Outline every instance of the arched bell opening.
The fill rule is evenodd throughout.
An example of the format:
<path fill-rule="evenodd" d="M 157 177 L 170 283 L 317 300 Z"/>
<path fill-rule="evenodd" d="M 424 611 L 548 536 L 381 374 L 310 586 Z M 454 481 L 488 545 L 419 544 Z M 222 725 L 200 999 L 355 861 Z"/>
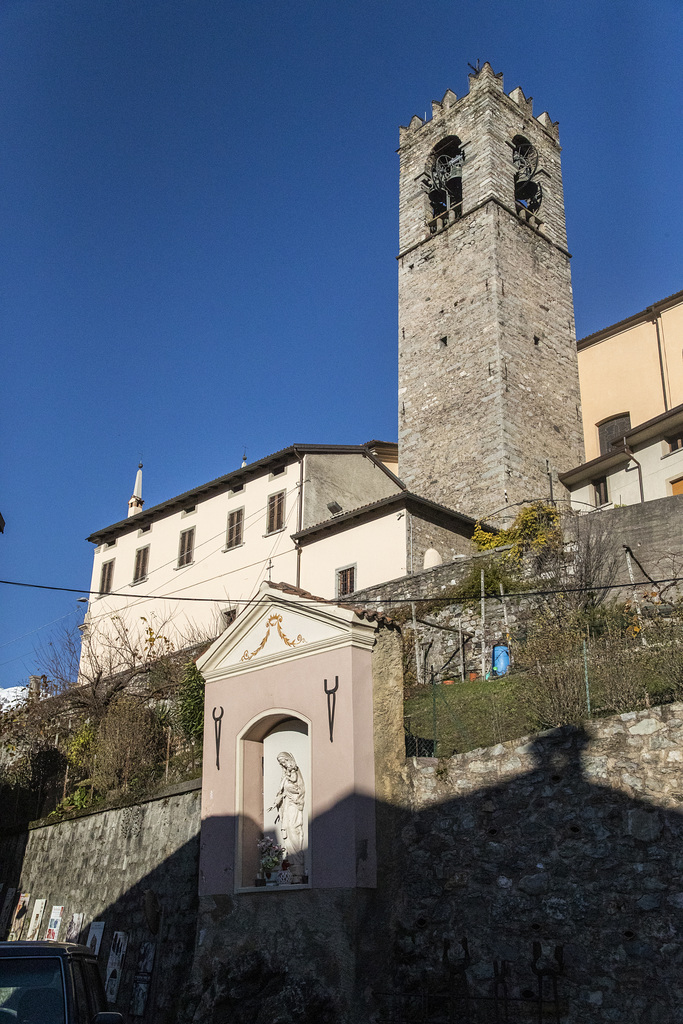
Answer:
<path fill-rule="evenodd" d="M 439 142 L 433 149 L 421 184 L 428 202 L 427 220 L 432 234 L 460 217 L 462 213 L 463 192 L 462 187 L 462 169 L 465 157 L 461 142 L 457 136 L 448 136 Z"/>
<path fill-rule="evenodd" d="M 528 139 L 521 135 L 516 135 L 512 141 L 512 162 L 515 169 L 514 176 L 515 200 L 517 208 L 522 207 L 535 215 L 540 208 L 543 197 L 542 185 L 534 179 L 538 169 L 538 151 Z"/>
<path fill-rule="evenodd" d="M 239 741 L 240 772 L 239 777 L 238 887 L 245 888 L 277 881 L 281 871 L 289 872 L 289 877 L 279 877 L 282 884 L 307 884 L 310 871 L 309 819 L 310 815 L 310 730 L 308 722 L 285 711 L 273 711 L 260 717 L 246 728 Z M 270 868 L 270 880 L 262 862 L 264 840 L 271 840 L 272 845 L 284 849 L 280 864 Z"/>

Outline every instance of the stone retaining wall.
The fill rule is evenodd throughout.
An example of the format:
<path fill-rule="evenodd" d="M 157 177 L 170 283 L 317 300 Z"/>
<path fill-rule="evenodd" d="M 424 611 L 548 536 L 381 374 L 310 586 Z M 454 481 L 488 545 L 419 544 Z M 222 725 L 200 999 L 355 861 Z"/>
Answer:
<path fill-rule="evenodd" d="M 443 975 L 444 939 L 452 966 L 463 960 L 460 938 L 467 937 L 472 962 L 466 973 L 473 992 L 491 996 L 495 961 L 509 963 L 508 988 L 524 1021 L 533 1014 L 533 1004 L 522 997 L 537 989 L 537 979 L 532 968 L 533 942 L 540 942 L 547 969 L 556 968 L 555 947 L 562 947 L 563 971 L 558 978 L 563 1022 L 683 1022 L 683 896 L 681 839 L 683 828 L 683 703 L 591 722 L 455 756 L 444 762 L 417 760 L 407 762 L 395 781 L 393 800 L 404 807 L 404 815 L 395 814 L 391 837 L 384 831 L 382 887 L 392 906 L 385 922 L 391 945 L 394 984 L 404 989 L 431 977 L 434 986 Z"/>
<path fill-rule="evenodd" d="M 200 812 L 200 780 L 170 788 L 161 796 L 133 806 L 104 810 L 55 824 L 35 823 L 27 830 L 0 837 L 0 882 L 21 892 L 30 892 L 29 914 L 37 898 L 47 900 L 39 937 L 44 938 L 52 905 L 65 906 L 59 937 L 63 941 L 72 913 L 84 913 L 82 939 L 86 940 L 90 923 L 96 920 L 106 922 L 98 961 L 104 974 L 115 930 L 128 935 L 128 945 L 117 1001 L 111 1008 L 123 1013 L 126 1021 L 132 1019 L 128 1013 L 138 955 L 142 941 L 156 942 L 156 955 L 145 1020 L 166 1024 L 176 1020 L 176 998 L 189 973 L 195 939 Z"/>

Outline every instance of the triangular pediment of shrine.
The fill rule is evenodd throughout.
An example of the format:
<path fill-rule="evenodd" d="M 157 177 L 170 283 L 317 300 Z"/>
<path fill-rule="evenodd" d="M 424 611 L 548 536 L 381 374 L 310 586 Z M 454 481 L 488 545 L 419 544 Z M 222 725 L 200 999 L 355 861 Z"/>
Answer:
<path fill-rule="evenodd" d="M 376 616 L 305 594 L 295 588 L 266 582 L 262 584 L 259 594 L 236 619 L 213 643 L 197 663 L 207 683 L 213 679 L 239 675 L 295 658 L 303 658 L 352 643 L 364 647 L 373 647 Z"/>

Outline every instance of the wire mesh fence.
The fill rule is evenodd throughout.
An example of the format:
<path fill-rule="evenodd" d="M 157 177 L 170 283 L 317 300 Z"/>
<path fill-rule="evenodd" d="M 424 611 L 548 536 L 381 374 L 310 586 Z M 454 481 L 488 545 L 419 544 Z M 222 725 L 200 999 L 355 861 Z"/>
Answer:
<path fill-rule="evenodd" d="M 519 634 L 508 633 L 499 644 L 492 644 L 482 660 L 485 670 L 454 673 L 432 664 L 421 682 L 407 686 L 404 713 L 407 757 L 447 757 L 480 747 L 486 747 L 536 731 L 683 699 L 683 614 L 654 615 L 641 627 L 632 615 L 602 625 L 600 630 L 551 616 L 539 616 Z M 503 647 L 508 657 L 496 663 L 496 647 Z"/>

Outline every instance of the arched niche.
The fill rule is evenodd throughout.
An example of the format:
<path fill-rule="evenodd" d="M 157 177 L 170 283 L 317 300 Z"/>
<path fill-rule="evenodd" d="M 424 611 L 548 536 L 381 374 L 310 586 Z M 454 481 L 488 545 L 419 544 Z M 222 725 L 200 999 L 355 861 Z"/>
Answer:
<path fill-rule="evenodd" d="M 238 888 L 249 888 L 255 885 L 260 867 L 259 840 L 268 835 L 278 845 L 285 847 L 294 885 L 307 884 L 310 871 L 310 853 L 309 830 L 311 798 L 310 765 L 310 722 L 285 710 L 268 712 L 248 725 L 239 739 L 238 804 L 240 811 L 239 816 L 237 872 Z"/>
<path fill-rule="evenodd" d="M 428 569 L 436 567 L 443 563 L 442 557 L 437 549 L 429 547 L 424 553 L 423 568 Z"/>

